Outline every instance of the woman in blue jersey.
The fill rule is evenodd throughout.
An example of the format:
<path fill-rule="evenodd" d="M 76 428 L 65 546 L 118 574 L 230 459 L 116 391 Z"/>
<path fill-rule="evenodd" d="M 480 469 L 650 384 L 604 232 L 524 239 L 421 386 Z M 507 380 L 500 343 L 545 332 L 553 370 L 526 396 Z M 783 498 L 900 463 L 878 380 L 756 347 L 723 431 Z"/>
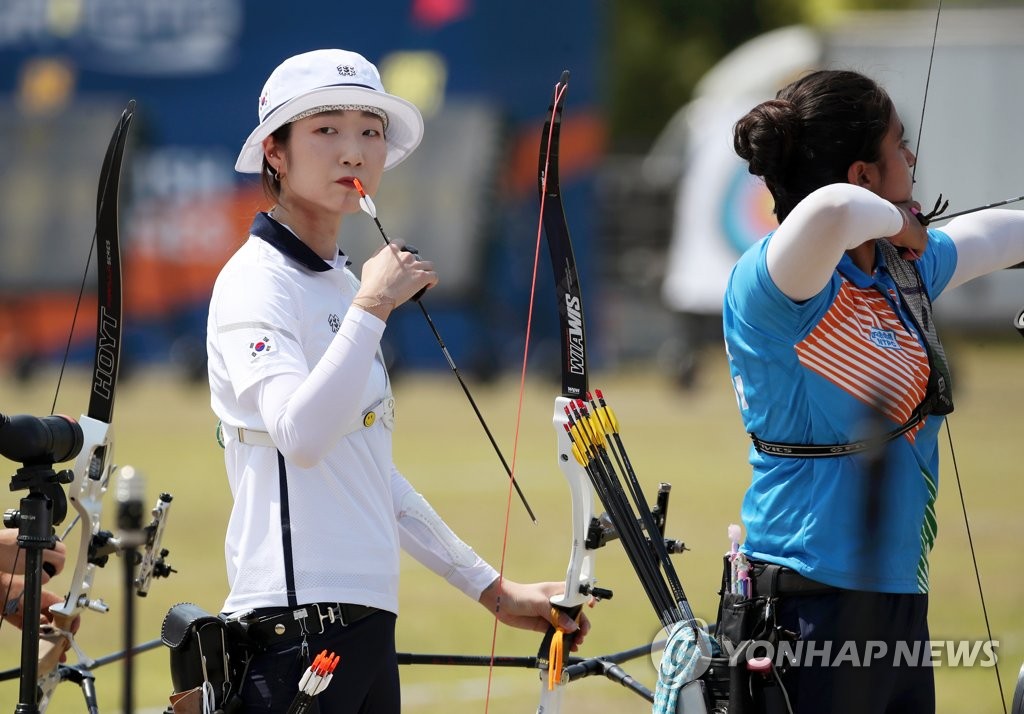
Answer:
<path fill-rule="evenodd" d="M 938 474 L 937 431 L 953 404 L 945 357 L 931 321 L 931 300 L 970 279 L 1024 260 L 1024 213 L 992 209 L 956 219 L 940 229 L 930 229 L 913 194 L 915 156 L 908 147 L 903 125 L 888 94 L 870 78 L 848 71 L 818 71 L 802 77 L 740 119 L 734 127 L 734 148 L 772 193 L 780 226 L 742 255 L 732 273 L 724 302 L 724 327 L 733 383 L 745 428 L 754 442 L 750 458 L 754 473 L 741 510 L 748 535 L 742 551 L 753 561 L 757 594 L 777 598 L 771 623 L 798 637 L 792 664 L 781 677 L 794 712 L 934 712 L 934 686 L 927 645 L 928 557 L 936 535 L 935 510 Z"/>
<path fill-rule="evenodd" d="M 246 712 L 288 712 L 303 670 L 321 649 L 335 651 L 342 658 L 329 688 L 316 698 L 321 712 L 397 714 L 401 709 L 395 644 L 400 547 L 511 626 L 546 631 L 551 611 L 549 598 L 564 589 L 557 583 L 520 584 L 504 578 L 456 536 L 398 469 L 392 457 L 393 397 L 379 344 L 392 310 L 438 282 L 433 265 L 392 243 L 364 262 L 358 280 L 337 245 L 344 218 L 360 211 L 360 189 L 375 195 L 385 170 L 404 160 L 420 143 L 424 123 L 415 105 L 384 91 L 377 69 L 360 54 L 336 49 L 303 53 L 285 60 L 270 76 L 258 100 L 259 122 L 243 145 L 235 170 L 260 175 L 273 209 L 256 214 L 248 239 L 217 276 L 207 326 L 212 407 L 221 421 L 227 473 L 234 500 L 225 546 L 230 591 L 222 610 L 243 623 L 260 650 L 248 666 L 241 694 Z M 589 624 L 564 617 L 558 624 L 563 630 L 585 633 Z"/>

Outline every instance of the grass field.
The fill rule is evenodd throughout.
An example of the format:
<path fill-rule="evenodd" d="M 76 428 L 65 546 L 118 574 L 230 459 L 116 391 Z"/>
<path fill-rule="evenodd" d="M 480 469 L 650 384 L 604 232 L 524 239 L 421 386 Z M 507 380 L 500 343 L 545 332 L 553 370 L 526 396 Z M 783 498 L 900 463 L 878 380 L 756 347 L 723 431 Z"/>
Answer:
<path fill-rule="evenodd" d="M 713 619 L 721 554 L 727 548 L 726 525 L 738 520 L 738 506 L 747 480 L 746 445 L 723 363 L 711 358 L 700 390 L 681 394 L 650 366 L 597 375 L 595 379 L 618 412 L 630 457 L 649 494 L 664 480 L 674 485 L 667 529 L 692 549 L 675 560 L 688 595 L 698 615 Z M 116 410 L 117 463 L 133 465 L 146 476 L 150 501 L 162 490 L 175 496 L 164 544 L 178 573 L 153 585 L 150 596 L 137 604 L 138 641 L 158 638 L 163 614 L 175 602 L 192 601 L 217 612 L 226 592 L 221 546 L 230 500 L 205 388 L 189 388 L 168 373 L 139 373 L 123 384 Z M 1024 385 L 1020 377 L 1024 345 L 1016 342 L 958 342 L 948 345 L 956 370 L 958 404 L 951 423 L 995 640 L 999 640 L 1004 687 L 1009 700 L 1024 653 L 1024 612 L 1021 608 L 1024 521 L 1020 517 L 1019 403 Z M 461 536 L 496 566 L 501 557 L 508 482 L 451 375 L 412 374 L 396 383 L 399 411 L 396 462 Z M 550 416 L 555 386 L 537 378 L 527 386 L 516 470 L 540 523 L 532 525 L 517 501 L 511 504 L 506 573 L 515 580 L 562 579 L 567 558 L 569 502 L 564 480 L 556 466 Z M 492 623 L 488 613 L 411 560 L 404 560 L 398 648 L 403 651 L 482 654 L 490 651 Z M 940 537 L 932 559 L 931 627 L 933 639 L 984 639 L 985 633 L 956 484 L 946 446 L 939 502 Z M 601 585 L 615 590 L 615 597 L 590 612 L 594 627 L 584 654 L 606 653 L 650 642 L 658 625 L 617 542 L 601 551 L 596 566 Z M 484 711 L 487 668 L 421 667 L 402 668 L 404 712 Z M 992 668 L 939 668 L 936 673 L 940 712 L 1001 712 Z M 85 613 L 79 635 L 82 646 L 93 658 L 117 649 L 122 639 L 118 560 L 99 573 L 94 590 L 112 606 L 110 614 Z M 570 686 L 565 711 L 649 712 L 647 704 L 608 680 L 588 679 Z M 518 381 L 508 380 L 472 388 L 506 454 L 511 457 Z M 496 670 L 489 711 L 521 714 L 534 711 L 539 683 L 531 670 Z M 170 692 L 166 652 L 160 649 L 137 658 L 136 710 L 160 710 Z M 0 412 L 42 414 L 48 412 L 55 380 L 43 375 L 25 388 L 0 379 Z M 120 711 L 121 669 L 115 664 L 97 670 L 101 711 Z M 85 408 L 87 389 L 83 374 L 65 378 L 57 411 L 77 415 Z M 496 646 L 499 654 L 535 655 L 538 636 L 500 629 Z M 0 633 L 0 670 L 18 665 L 18 632 L 6 625 Z M 78 690 L 65 683 L 48 711 L 60 714 L 84 711 Z M 17 683 L 0 683 L 0 711 L 12 711 L 17 701 Z M 627 669 L 652 686 L 653 665 L 640 659 Z M 11 493 L 1 505 L 15 506 L 18 497 Z M 62 577 L 54 581 L 54 589 L 67 588 Z"/>

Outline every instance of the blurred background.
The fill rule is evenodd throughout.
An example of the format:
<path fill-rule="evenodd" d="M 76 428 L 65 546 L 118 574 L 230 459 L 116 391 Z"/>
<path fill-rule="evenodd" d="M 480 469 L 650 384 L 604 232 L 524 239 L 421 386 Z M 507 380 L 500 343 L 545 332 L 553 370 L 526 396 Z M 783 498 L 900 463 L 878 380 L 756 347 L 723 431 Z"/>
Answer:
<path fill-rule="evenodd" d="M 528 5 L 464 0 L 390 0 L 359 5 L 301 1 L 284 8 L 269 0 L 136 0 L 5 0 L 0 3 L 0 150 L 5 158 L 0 187 L 0 361 L 14 380 L 61 357 L 94 223 L 95 184 L 108 136 L 125 102 L 133 97 L 139 105 L 127 155 L 121 212 L 127 322 L 123 376 L 144 363 L 174 364 L 184 379 L 205 380 L 203 335 L 208 296 L 218 268 L 244 239 L 254 211 L 269 207 L 254 179 L 232 171 L 238 147 L 256 122 L 257 98 L 270 71 L 288 55 L 324 46 L 356 49 L 379 65 L 387 88 L 418 103 L 427 119 L 427 138 L 411 160 L 389 174 L 377 202 L 383 224 L 436 261 L 443 279 L 428 301 L 464 369 L 485 380 L 516 364 L 516 337 L 506 328 L 527 306 L 535 227 L 538 135 L 551 91 L 563 68 L 572 71 L 562 143 L 562 185 L 586 294 L 593 359 L 611 365 L 652 358 L 682 385 L 693 384 L 702 347 L 718 343 L 718 317 L 725 276 L 739 252 L 773 226 L 770 198 L 731 152 L 730 126 L 742 113 L 803 71 L 820 66 L 848 66 L 870 73 L 889 89 L 916 144 L 935 19 L 934 6 L 917 1 L 799 0 L 576 0 Z M 941 191 L 957 210 L 1022 192 L 1014 180 L 1024 149 L 1013 137 L 1024 99 L 1017 89 L 1024 71 L 1024 10 L 1019 3 L 946 2 L 939 33 L 915 195 L 928 205 Z M 1010 273 L 979 283 L 946 301 L 944 318 L 966 328 L 1002 328 L 1024 288 Z M 395 316 L 386 345 L 395 369 L 446 367 L 412 311 Z M 346 221 L 341 246 L 358 261 L 381 240 L 361 214 Z M 536 364 L 551 364 L 554 310 L 538 310 Z M 92 325 L 79 324 L 72 345 L 72 361 L 90 361 Z M 549 269 L 542 260 L 539 305 L 550 305 Z"/>
<path fill-rule="evenodd" d="M 943 2 L 925 117 L 921 116 L 936 16 L 936 3 L 913 0 L 579 0 L 527 4 L 476 0 L 382 0 L 360 4 L 304 0 L 0 0 L 0 412 L 44 414 L 49 408 L 95 226 L 96 183 L 104 150 L 125 102 L 139 103 L 125 162 L 121 202 L 126 334 L 122 356 L 121 463 L 135 463 L 178 500 L 168 535 L 181 574 L 141 607 L 140 638 L 156 637 L 165 607 L 186 598 L 216 611 L 226 589 L 220 548 L 229 504 L 205 389 L 205 320 L 212 281 L 228 256 L 245 240 L 254 212 L 270 207 L 254 179 L 232 171 L 239 147 L 257 121 L 257 101 L 266 77 L 286 56 L 324 46 L 358 50 L 380 67 L 386 88 L 417 103 L 428 122 L 425 140 L 412 158 L 388 174 L 376 202 L 382 224 L 436 262 L 443 282 L 425 300 L 454 358 L 476 389 L 508 452 L 536 236 L 538 138 L 554 85 L 564 68 L 572 71 L 562 133 L 561 172 L 563 199 L 582 278 L 592 363 L 619 396 L 620 415 L 635 428 L 635 461 L 652 489 L 665 478 L 677 480 L 677 518 L 691 547 L 683 583 L 694 583 L 699 614 L 711 617 L 726 523 L 736 520 L 747 477 L 745 440 L 725 372 L 719 309 L 728 271 L 742 251 L 775 226 L 770 196 L 731 152 L 731 126 L 743 113 L 807 69 L 844 66 L 872 75 L 890 91 L 920 157 L 915 197 L 928 208 L 941 192 L 956 211 L 1023 193 L 1024 146 L 1017 131 L 1024 108 L 1024 2 Z M 1008 657 L 1003 676 L 1009 684 L 1024 651 L 1024 614 L 1018 613 L 1020 518 L 1005 485 L 1020 480 L 1009 449 L 1018 415 L 1005 395 L 1021 387 L 1011 319 L 1024 303 L 1024 274 L 1006 270 L 943 296 L 937 311 L 965 397 L 957 404 L 982 527 L 982 570 L 1002 579 L 994 614 Z M 505 497 L 493 458 L 452 382 L 439 372 L 448 368 L 416 310 L 399 310 L 390 318 L 385 347 L 399 384 L 404 432 L 395 456 L 448 520 L 493 563 L 503 555 L 493 527 Z M 520 469 L 543 526 L 537 531 L 511 506 L 521 551 L 516 580 L 558 578 L 565 561 L 565 487 L 551 462 L 550 405 L 557 350 L 550 269 L 542 251 L 530 356 L 537 402 Z M 488 620 L 420 567 L 403 574 L 402 647 L 480 653 L 490 644 Z M 940 634 L 977 637 L 981 631 L 953 492 L 939 500 L 950 511 L 933 567 Z M 481 700 L 482 679 L 433 670 L 407 676 L 407 711 L 450 711 L 451 702 Z M 617 603 L 595 610 L 597 652 L 637 645 L 637 623 L 624 615 L 643 598 L 620 562 Z M 991 672 L 939 671 L 940 711 L 996 711 Z M 69 354 L 73 368 L 92 364 L 95 307 L 92 268 Z M 339 244 L 359 264 L 381 241 L 370 219 L 359 214 L 346 219 Z M 498 681 L 496 711 L 524 712 L 536 701 L 532 677 L 516 673 Z M 575 699 L 577 710 L 644 711 L 643 702 L 618 705 L 611 684 Z M 144 661 L 150 711 L 166 700 L 167 677 L 163 652 Z M 82 412 L 83 368 L 64 390 L 57 411 Z M 93 656 L 117 647 L 115 621 L 91 631 Z M 433 454 L 463 434 L 467 443 L 454 464 Z M 536 638 L 515 634 L 502 652 L 528 654 Z M 15 636 L 2 633 L 3 666 L 16 666 Z M 80 695 L 72 689 L 55 711 L 80 711 Z M 16 686 L 0 685 L 0 709 L 13 708 Z M 488 637 L 467 643 L 471 615 Z M 118 701 L 111 685 L 103 701 Z"/>

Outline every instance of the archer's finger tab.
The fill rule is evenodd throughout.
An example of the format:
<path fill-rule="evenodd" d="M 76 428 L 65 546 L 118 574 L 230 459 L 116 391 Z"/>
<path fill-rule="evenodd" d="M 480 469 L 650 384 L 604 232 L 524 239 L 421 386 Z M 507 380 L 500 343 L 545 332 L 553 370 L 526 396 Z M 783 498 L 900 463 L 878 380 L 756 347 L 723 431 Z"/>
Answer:
<path fill-rule="evenodd" d="M 943 195 L 940 194 L 934 205 L 932 210 L 926 214 L 922 214 L 913 208 L 911 209 L 923 226 L 928 226 L 931 221 L 939 217 L 948 209 L 949 203 L 948 199 L 944 199 Z"/>

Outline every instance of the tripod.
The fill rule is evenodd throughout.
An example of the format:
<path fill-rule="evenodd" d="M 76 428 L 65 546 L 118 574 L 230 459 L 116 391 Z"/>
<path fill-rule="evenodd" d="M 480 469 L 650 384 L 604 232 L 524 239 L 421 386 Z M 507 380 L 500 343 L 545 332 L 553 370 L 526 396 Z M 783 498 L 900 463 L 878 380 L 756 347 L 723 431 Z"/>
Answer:
<path fill-rule="evenodd" d="M 7 527 L 19 529 L 18 544 L 25 552 L 24 620 L 22 634 L 21 659 L 22 663 L 18 704 L 15 710 L 15 714 L 34 714 L 38 712 L 37 689 L 39 641 L 43 559 L 42 551 L 56 546 L 54 526 L 61 524 L 67 513 L 67 499 L 62 487 L 74 479 L 70 470 L 55 472 L 52 463 L 24 464 L 11 479 L 11 491 L 28 490 L 28 494 L 20 499 L 19 509 L 5 512 L 4 523 Z"/>

